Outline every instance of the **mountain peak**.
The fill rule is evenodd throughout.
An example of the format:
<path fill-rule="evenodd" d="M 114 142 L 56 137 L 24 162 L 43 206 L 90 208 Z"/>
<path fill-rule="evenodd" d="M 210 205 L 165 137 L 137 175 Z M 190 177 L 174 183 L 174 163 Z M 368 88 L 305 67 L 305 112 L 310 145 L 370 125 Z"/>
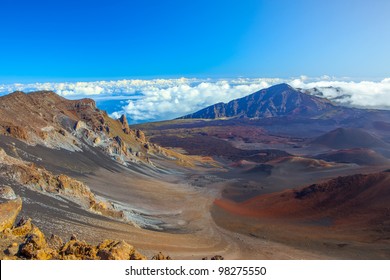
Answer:
<path fill-rule="evenodd" d="M 322 114 L 327 111 L 334 109 L 334 105 L 329 100 L 306 94 L 296 89 L 285 83 L 281 83 L 259 91 L 245 97 L 231 101 L 228 104 L 222 103 L 215 104 L 192 114 L 182 117 L 183 118 L 202 118 L 206 119 L 229 118 L 248 118 L 255 119 L 275 117 L 290 116 L 295 115 L 308 117 Z"/>
<path fill-rule="evenodd" d="M 277 84 L 272 86 L 267 89 L 270 90 L 279 90 L 277 91 L 291 90 L 289 89 L 295 90 L 295 89 L 291 87 L 291 86 L 286 83 L 280 83 L 282 84 Z"/>

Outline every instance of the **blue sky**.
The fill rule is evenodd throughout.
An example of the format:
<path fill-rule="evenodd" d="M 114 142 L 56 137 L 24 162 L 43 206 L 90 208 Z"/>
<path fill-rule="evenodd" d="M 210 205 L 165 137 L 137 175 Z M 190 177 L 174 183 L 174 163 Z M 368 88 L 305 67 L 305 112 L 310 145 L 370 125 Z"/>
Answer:
<path fill-rule="evenodd" d="M 188 77 L 289 77 L 302 75 L 315 76 L 325 75 L 373 79 L 389 76 L 390 70 L 390 0 L 355 1 L 301 1 L 253 1 L 249 0 L 233 1 L 208 0 L 186 1 L 123 1 L 117 0 L 105 1 L 91 0 L 44 1 L 40 0 L 30 1 L 0 0 L 0 83 L 59 81 L 87 81 L 125 78 Z"/>

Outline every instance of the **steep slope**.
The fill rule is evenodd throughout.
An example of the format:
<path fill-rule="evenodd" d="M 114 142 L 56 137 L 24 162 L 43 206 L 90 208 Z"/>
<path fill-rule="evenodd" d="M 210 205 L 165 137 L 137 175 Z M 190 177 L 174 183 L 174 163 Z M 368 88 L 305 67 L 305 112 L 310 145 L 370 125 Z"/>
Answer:
<path fill-rule="evenodd" d="M 331 102 L 325 99 L 310 95 L 297 90 L 286 84 L 279 84 L 266 89 L 264 89 L 242 98 L 234 100 L 228 103 L 219 103 L 208 107 L 192 114 L 182 117 L 183 119 L 194 118 L 212 119 L 223 118 L 237 118 L 241 117 L 250 118 L 265 118 L 290 115 L 311 116 L 321 114 L 332 110 L 336 107 Z"/>
<path fill-rule="evenodd" d="M 54 194 L 68 199 L 88 210 L 109 217 L 124 220 L 124 213 L 114 209 L 113 205 L 104 201 L 97 199 L 94 193 L 92 193 L 88 186 L 81 182 L 63 174 L 58 175 L 54 175 L 43 167 L 39 167 L 34 164 L 9 156 L 4 150 L 0 148 L 0 178 L 4 178 L 27 187 L 35 191 L 47 194 Z"/>
<path fill-rule="evenodd" d="M 311 142 L 313 144 L 321 145 L 336 149 L 364 148 L 382 148 L 389 147 L 389 145 L 380 139 L 360 129 L 352 128 L 339 128 L 318 137 Z"/>

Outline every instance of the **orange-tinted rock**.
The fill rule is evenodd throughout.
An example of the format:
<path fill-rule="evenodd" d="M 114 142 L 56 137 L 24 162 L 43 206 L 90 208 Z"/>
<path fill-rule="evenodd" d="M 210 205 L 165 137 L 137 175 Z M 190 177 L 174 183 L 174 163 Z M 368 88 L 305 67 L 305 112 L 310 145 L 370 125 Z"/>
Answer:
<path fill-rule="evenodd" d="M 19 126 L 13 125 L 7 125 L 4 127 L 8 135 L 14 137 L 18 139 L 25 140 L 29 139 L 28 138 L 28 135 L 26 130 L 23 128 Z"/>
<path fill-rule="evenodd" d="M 32 232 L 27 235 L 24 243 L 20 245 L 18 255 L 22 258 L 30 259 L 45 260 L 51 259 L 56 256 L 56 252 L 52 249 L 47 246 L 46 238 L 42 232 L 34 225 L 31 231 Z"/>
<path fill-rule="evenodd" d="M 5 254 L 12 257 L 17 255 L 17 254 L 19 250 L 19 245 L 17 243 L 13 243 L 5 250 Z"/>
<path fill-rule="evenodd" d="M 22 202 L 21 198 L 16 198 L 18 199 L 8 201 L 0 204 L 0 232 L 1 232 L 12 227 L 13 226 L 16 219 L 22 208 Z"/>
<path fill-rule="evenodd" d="M 60 258 L 64 259 L 75 260 L 92 260 L 97 258 L 96 254 L 97 252 L 96 248 L 93 246 L 89 244 L 84 241 L 74 240 L 69 240 L 63 247 L 59 253 Z"/>
<path fill-rule="evenodd" d="M 117 241 L 105 240 L 97 246 L 98 253 L 97 254 L 98 257 L 103 260 L 137 260 L 146 259 L 146 257 L 142 255 L 135 250 L 133 246 L 130 245 L 124 241 Z"/>
<path fill-rule="evenodd" d="M 16 227 L 12 228 L 12 230 L 11 231 L 14 236 L 24 236 L 31 232 L 33 228 L 33 226 L 31 220 L 31 219 L 22 218 L 18 223 Z"/>
<path fill-rule="evenodd" d="M 122 124 L 122 128 L 124 133 L 129 134 L 131 133 L 131 129 L 129 127 L 127 119 L 125 115 L 123 114 L 119 119 L 120 123 Z"/>
<path fill-rule="evenodd" d="M 136 137 L 142 142 L 146 142 L 146 138 L 144 132 L 138 129 L 136 131 Z"/>
<path fill-rule="evenodd" d="M 62 239 L 59 236 L 52 234 L 50 238 L 47 241 L 48 246 L 52 249 L 58 251 L 60 251 L 64 245 L 64 243 Z"/>
<path fill-rule="evenodd" d="M 122 219 L 124 218 L 124 214 L 123 211 L 115 210 L 114 210 L 110 204 L 103 202 L 92 202 L 91 205 L 90 209 L 103 215 L 104 216 L 106 216 L 118 219 Z"/>

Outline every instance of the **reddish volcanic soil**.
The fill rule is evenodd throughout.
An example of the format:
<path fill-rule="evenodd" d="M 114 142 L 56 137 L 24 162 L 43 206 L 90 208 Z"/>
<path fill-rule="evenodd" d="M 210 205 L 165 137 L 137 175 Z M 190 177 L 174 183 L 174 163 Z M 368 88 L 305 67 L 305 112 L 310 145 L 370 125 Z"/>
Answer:
<path fill-rule="evenodd" d="M 356 259 L 361 258 L 390 258 L 390 208 L 388 204 L 390 196 L 390 173 L 384 172 L 366 175 L 356 175 L 341 177 L 295 190 L 290 190 L 258 196 L 243 202 L 237 203 L 222 199 L 216 200 L 213 215 L 217 224 L 230 230 L 273 241 L 279 242 L 310 251 L 321 252 L 331 257 Z"/>

